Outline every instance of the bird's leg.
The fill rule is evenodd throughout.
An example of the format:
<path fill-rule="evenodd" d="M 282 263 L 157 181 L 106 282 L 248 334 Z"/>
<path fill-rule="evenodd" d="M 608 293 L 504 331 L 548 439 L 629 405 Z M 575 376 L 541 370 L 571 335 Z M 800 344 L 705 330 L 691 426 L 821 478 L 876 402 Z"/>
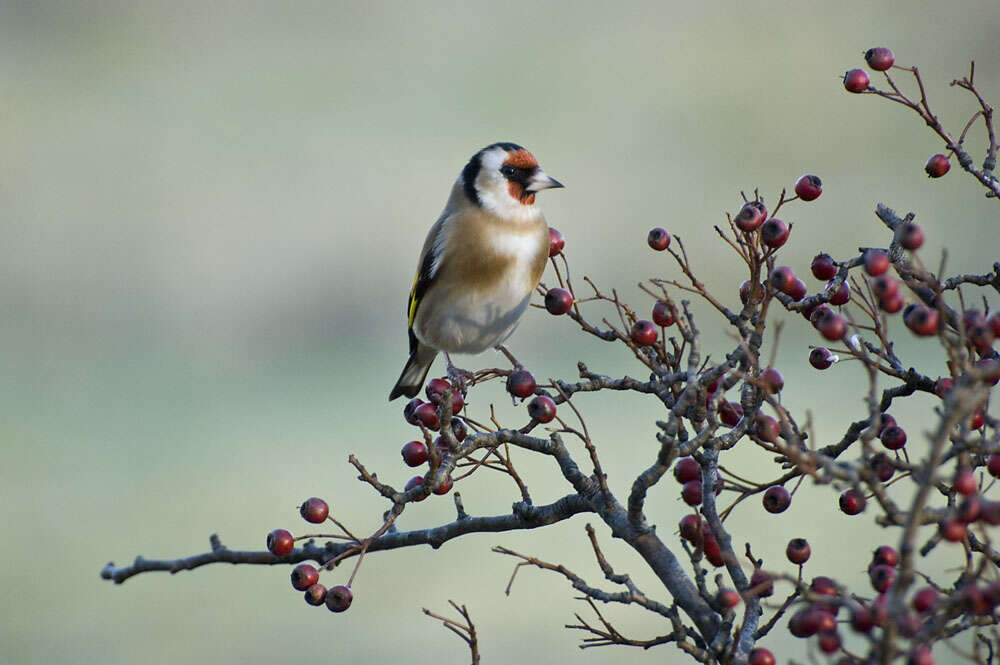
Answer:
<path fill-rule="evenodd" d="M 503 344 L 495 346 L 495 349 L 505 355 L 508 360 L 512 365 L 514 369 L 521 369 L 524 367 Z"/>
<path fill-rule="evenodd" d="M 448 378 L 453 384 L 463 395 L 467 393 L 468 387 L 468 382 L 474 380 L 474 373 L 457 367 L 453 364 L 449 354 L 444 352 L 446 360 L 447 374 Z"/>

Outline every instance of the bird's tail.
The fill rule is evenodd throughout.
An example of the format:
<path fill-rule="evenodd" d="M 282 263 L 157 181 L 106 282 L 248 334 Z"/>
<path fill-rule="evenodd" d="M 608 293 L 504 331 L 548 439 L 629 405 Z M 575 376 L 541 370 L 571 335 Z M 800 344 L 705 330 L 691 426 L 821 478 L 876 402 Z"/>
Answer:
<path fill-rule="evenodd" d="M 413 398 L 420 390 L 432 365 L 437 353 L 434 349 L 423 345 L 418 345 L 411 354 L 400 376 L 389 395 L 389 402 L 402 395 Z"/>

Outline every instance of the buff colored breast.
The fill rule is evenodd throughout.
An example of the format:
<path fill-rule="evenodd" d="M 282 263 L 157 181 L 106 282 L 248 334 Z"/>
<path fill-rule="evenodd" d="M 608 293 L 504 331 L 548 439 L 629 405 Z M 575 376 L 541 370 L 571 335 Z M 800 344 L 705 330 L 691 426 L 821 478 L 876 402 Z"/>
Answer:
<path fill-rule="evenodd" d="M 422 342 L 437 349 L 454 353 L 478 353 L 501 344 L 515 329 L 543 272 L 548 252 L 548 228 L 543 217 L 529 223 L 512 224 L 480 213 L 473 218 L 457 219 L 445 229 L 448 261 L 440 267 L 441 274 L 425 295 L 414 322 L 414 332 Z"/>

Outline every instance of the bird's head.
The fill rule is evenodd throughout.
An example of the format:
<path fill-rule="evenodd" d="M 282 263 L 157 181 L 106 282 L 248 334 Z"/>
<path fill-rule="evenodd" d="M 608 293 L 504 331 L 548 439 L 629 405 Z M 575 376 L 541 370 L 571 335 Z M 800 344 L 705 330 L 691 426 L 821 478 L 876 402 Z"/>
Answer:
<path fill-rule="evenodd" d="M 564 187 L 541 170 L 536 159 L 529 151 L 514 143 L 496 143 L 482 149 L 472 157 L 462 172 L 461 180 L 466 196 L 475 204 L 503 218 L 520 219 L 535 218 L 540 214 L 533 206 L 536 193 L 544 189 Z"/>

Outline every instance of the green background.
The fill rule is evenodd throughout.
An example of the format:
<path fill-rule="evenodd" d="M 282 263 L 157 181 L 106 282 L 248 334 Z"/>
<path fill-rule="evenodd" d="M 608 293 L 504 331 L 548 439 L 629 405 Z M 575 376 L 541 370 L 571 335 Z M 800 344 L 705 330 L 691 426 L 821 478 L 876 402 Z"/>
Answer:
<path fill-rule="evenodd" d="M 844 92 L 839 79 L 871 45 L 890 45 L 902 64 L 920 64 L 936 113 L 958 130 L 975 109 L 970 97 L 946 85 L 977 59 L 980 86 L 993 101 L 1000 97 L 1000 8 L 987 2 L 439 3 L 0 3 L 0 507 L 3 604 L 0 625 L 0 661 L 7 663 L 467 663 L 465 648 L 419 609 L 446 610 L 448 598 L 467 603 L 480 630 L 485 663 L 674 661 L 673 648 L 576 650 L 580 635 L 562 627 L 586 609 L 561 577 L 523 569 L 510 597 L 503 594 L 514 561 L 489 552 L 496 543 L 565 564 L 594 583 L 600 582 L 580 518 L 540 532 L 469 536 L 435 551 L 423 548 L 371 556 L 358 574 L 354 607 L 342 616 L 306 606 L 288 584 L 288 570 L 216 566 L 178 575 L 149 574 L 117 587 L 97 577 L 105 561 L 201 553 L 214 531 L 232 548 L 260 548 L 272 527 L 304 530 L 295 508 L 306 496 L 323 495 L 354 531 L 374 531 L 384 505 L 345 462 L 350 452 L 397 486 L 410 477 L 397 452 L 413 432 L 384 399 L 406 357 L 403 307 L 420 243 L 468 156 L 492 140 L 513 140 L 526 145 L 567 188 L 538 196 L 551 224 L 564 232 L 572 268 L 645 309 L 638 279 L 679 274 L 672 262 L 644 246 L 647 229 L 659 224 L 682 237 L 702 278 L 730 304 L 744 275 L 710 227 L 738 208 L 740 190 L 760 186 L 769 200 L 804 171 L 822 176 L 824 196 L 783 215 L 796 224 L 782 259 L 808 280 L 808 260 L 820 249 L 841 257 L 888 240 L 872 214 L 876 201 L 916 212 L 929 238 L 921 255 L 935 269 L 947 245 L 949 269 L 985 271 L 997 256 L 997 206 L 956 166 L 946 178 L 928 182 L 921 166 L 942 144 L 906 109 Z M 805 571 L 855 582 L 862 593 L 870 548 L 899 536 L 837 512 L 835 491 L 806 485 L 785 514 L 770 517 L 752 500 L 730 518 L 735 539 L 780 568 L 787 539 L 805 534 L 817 552 Z M 810 407 L 819 442 L 828 442 L 863 411 L 864 376 L 848 365 L 820 374 L 805 364 L 806 346 L 818 338 L 801 319 L 789 317 L 777 356 L 788 386 L 782 399 L 800 414 Z M 569 322 L 532 309 L 509 345 L 537 376 L 573 378 L 579 358 L 603 374 L 644 376 L 622 347 L 585 340 Z M 579 397 L 611 481 L 621 494 L 656 452 L 655 403 L 617 395 Z M 518 495 L 509 481 L 484 473 L 458 485 L 471 514 L 505 513 Z M 684 509 L 672 479 L 665 479 L 649 496 L 649 515 L 668 539 Z M 635 555 L 599 528 L 608 557 L 656 599 L 666 597 Z M 538 503 L 566 492 L 550 463 L 515 457 Z M 639 609 L 610 607 L 607 613 L 628 636 L 648 639 L 667 629 Z M 934 376 L 946 371 L 934 341 L 915 341 L 903 331 L 899 353 Z M 451 501 L 437 497 L 406 510 L 401 528 L 417 528 L 452 519 Z M 492 383 L 473 392 L 469 409 L 484 420 L 493 401 L 507 424 L 524 418 Z M 726 464 L 758 482 L 777 476 L 767 456 L 741 445 Z M 893 411 L 911 434 L 911 454 L 920 454 L 931 399 Z M 717 356 L 733 344 L 721 320 L 696 307 L 707 348 Z M 781 628 L 764 642 L 785 660 L 806 650 Z M 962 564 L 958 548 L 941 547 L 921 569 L 931 572 Z M 476 368 L 501 362 L 492 352 L 462 362 Z M 980 159 L 984 133 L 977 126 L 969 140 Z M 341 568 L 323 581 L 339 584 L 350 571 Z M 938 648 L 939 663 L 958 658 Z"/>

